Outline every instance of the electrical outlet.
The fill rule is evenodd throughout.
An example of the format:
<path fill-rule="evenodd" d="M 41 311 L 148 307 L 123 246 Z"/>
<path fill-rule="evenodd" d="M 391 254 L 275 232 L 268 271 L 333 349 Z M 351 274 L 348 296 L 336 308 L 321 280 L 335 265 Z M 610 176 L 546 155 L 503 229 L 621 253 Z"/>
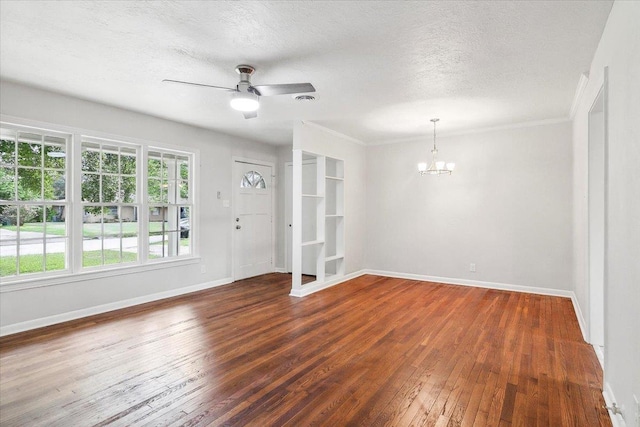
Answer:
<path fill-rule="evenodd" d="M 476 272 L 476 265 L 475 263 L 471 263 L 469 269 L 470 272 Z"/>
<path fill-rule="evenodd" d="M 207 270 L 206 266 L 207 265 L 203 264 L 201 266 L 201 274 L 205 274 Z"/>

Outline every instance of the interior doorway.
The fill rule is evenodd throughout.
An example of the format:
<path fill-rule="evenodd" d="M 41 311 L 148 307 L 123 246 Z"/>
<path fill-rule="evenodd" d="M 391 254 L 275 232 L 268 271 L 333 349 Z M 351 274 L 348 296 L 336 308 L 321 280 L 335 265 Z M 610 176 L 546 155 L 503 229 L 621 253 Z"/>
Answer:
<path fill-rule="evenodd" d="M 604 364 L 605 335 L 605 293 L 606 221 L 607 166 L 606 157 L 606 134 L 605 85 L 602 86 L 589 112 L 588 121 L 588 259 L 589 269 L 588 273 L 589 281 L 589 339 L 595 350 L 601 363 Z"/>
<path fill-rule="evenodd" d="M 233 177 L 234 197 L 233 204 L 234 208 L 233 225 L 233 275 L 234 281 L 263 274 L 273 272 L 273 202 L 272 175 L 273 165 L 256 161 L 234 159 L 233 168 Z"/>

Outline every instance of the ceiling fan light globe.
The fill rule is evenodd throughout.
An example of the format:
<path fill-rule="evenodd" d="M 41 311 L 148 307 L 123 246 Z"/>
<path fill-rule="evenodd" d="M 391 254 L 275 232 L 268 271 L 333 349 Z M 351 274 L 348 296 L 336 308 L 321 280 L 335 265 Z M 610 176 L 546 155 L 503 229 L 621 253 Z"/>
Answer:
<path fill-rule="evenodd" d="M 446 169 L 450 171 L 453 171 L 455 168 L 455 163 L 451 162 L 446 164 Z"/>
<path fill-rule="evenodd" d="M 426 172 L 427 168 L 427 163 L 422 162 L 424 163 L 418 163 L 418 171 L 422 173 L 422 172 Z"/>
<path fill-rule="evenodd" d="M 254 94 L 250 93 L 246 93 L 236 92 L 233 96 L 230 102 L 230 106 L 234 109 L 238 111 L 245 112 L 251 112 L 259 110 L 259 105 L 258 96 Z"/>

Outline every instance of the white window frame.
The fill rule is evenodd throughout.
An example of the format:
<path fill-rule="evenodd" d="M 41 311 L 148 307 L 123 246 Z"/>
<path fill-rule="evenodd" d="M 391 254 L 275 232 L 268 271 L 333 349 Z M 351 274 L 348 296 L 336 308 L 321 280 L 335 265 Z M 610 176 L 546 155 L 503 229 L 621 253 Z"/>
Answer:
<path fill-rule="evenodd" d="M 68 204 L 67 227 L 68 253 L 66 270 L 30 274 L 25 276 L 8 276 L 0 278 L 0 293 L 88 280 L 193 264 L 200 263 L 199 246 L 199 199 L 199 149 L 136 138 L 126 137 L 85 129 L 48 123 L 5 115 L 0 115 L 0 125 L 6 128 L 29 132 L 43 132 L 56 136 L 67 135 L 67 152 L 66 173 L 67 180 L 66 199 L 58 204 Z M 115 144 L 140 147 L 140 165 L 136 167 L 138 215 L 138 262 L 132 263 L 110 264 L 97 267 L 82 268 L 82 223 L 84 208 L 82 201 L 81 184 L 82 171 L 81 161 L 83 140 L 98 140 Z M 147 194 L 147 152 L 154 149 L 174 152 L 189 157 L 190 176 L 189 180 L 190 217 L 190 241 L 191 249 L 189 254 L 166 258 L 148 259 L 148 218 L 149 206 Z"/>
<path fill-rule="evenodd" d="M 60 270 L 51 271 L 47 272 L 44 268 L 42 272 L 23 275 L 20 272 L 20 227 L 17 225 L 16 247 L 17 245 L 16 254 L 17 259 L 16 266 L 16 275 L 1 278 L 2 282 L 9 282 L 27 280 L 32 278 L 69 273 L 71 269 L 70 264 L 71 250 L 70 223 L 69 214 L 71 210 L 70 183 L 71 170 L 69 166 L 68 158 L 65 162 L 64 174 L 65 180 L 65 198 L 62 200 L 46 200 L 44 197 L 44 175 L 46 170 L 51 168 L 46 168 L 44 162 L 44 147 L 45 143 L 44 138 L 47 136 L 57 137 L 65 140 L 65 152 L 68 156 L 69 149 L 71 144 L 71 135 L 67 133 L 46 129 L 42 129 L 17 125 L 1 122 L 0 127 L 8 129 L 16 133 L 16 150 L 20 133 L 28 133 L 37 134 L 42 136 L 43 154 L 40 166 L 26 167 L 18 165 L 17 151 L 15 159 L 16 163 L 15 165 L 16 173 L 14 177 L 14 192 L 17 197 L 18 177 L 20 168 L 35 169 L 39 169 L 41 173 L 41 200 L 21 200 L 18 198 L 4 202 L 7 205 L 23 206 L 36 205 L 57 205 L 66 207 L 65 220 L 65 268 Z M 43 266 L 46 265 L 46 249 L 47 239 L 43 237 Z"/>
<path fill-rule="evenodd" d="M 142 193 L 144 187 L 140 181 L 140 171 L 143 147 L 142 145 L 83 135 L 80 144 L 79 150 L 81 154 L 86 143 L 99 145 L 101 155 L 103 152 L 103 146 L 109 146 L 134 150 L 136 157 L 136 199 L 132 202 L 125 202 L 121 201 L 113 202 L 108 202 L 101 200 L 97 202 L 85 202 L 82 198 L 82 187 L 80 189 L 77 200 L 82 206 L 79 223 L 73 224 L 78 227 L 80 236 L 83 236 L 84 218 L 84 211 L 86 207 L 92 206 L 104 208 L 115 206 L 121 208 L 128 206 L 132 206 L 138 210 L 138 225 L 140 222 L 140 213 L 145 200 Z M 144 261 L 140 252 L 140 245 L 142 240 L 138 227 L 137 236 L 138 260 L 131 262 L 124 262 L 109 264 L 103 264 L 96 266 L 83 266 L 84 244 L 84 238 L 81 245 L 72 245 L 75 249 L 79 246 L 81 246 L 80 254 L 73 254 L 79 264 L 80 271 L 97 270 L 109 267 L 116 267 L 126 265 L 135 265 L 142 264 Z M 82 170 L 81 159 L 79 166 L 74 165 L 74 170 L 79 174 L 79 178 L 82 183 L 82 176 L 86 174 L 93 175 L 97 175 L 100 179 L 100 188 L 102 188 L 102 176 L 115 176 L 122 177 L 123 175 L 120 171 L 116 174 L 102 171 L 101 169 L 97 172 L 87 172 Z M 104 223 L 101 221 L 102 236 L 104 239 Z M 101 249 L 104 258 L 104 242 Z M 122 246 L 122 236 L 120 236 L 120 242 Z"/>
<path fill-rule="evenodd" d="M 173 205 L 179 208 L 186 205 L 189 209 L 190 220 L 190 230 L 192 225 L 191 222 L 193 218 L 195 209 L 193 188 L 195 183 L 193 178 L 194 172 L 194 159 L 192 154 L 188 152 L 165 148 L 156 145 L 148 147 L 145 151 L 145 182 L 144 180 L 145 195 L 144 193 L 146 203 L 143 208 L 145 211 L 145 234 L 148 239 L 149 233 L 148 227 L 149 223 L 149 213 L 150 209 L 157 208 L 162 209 Z M 167 202 L 150 202 L 148 195 L 148 183 L 149 179 L 148 172 L 149 151 L 156 151 L 162 154 L 177 155 L 187 157 L 189 167 L 188 192 L 187 203 L 180 201 L 172 201 L 167 198 Z M 149 263 L 162 262 L 173 259 L 191 256 L 189 254 L 181 255 L 176 255 L 153 259 L 148 257 L 149 243 L 147 239 L 146 244 L 146 258 Z M 191 230 L 189 231 L 190 239 L 190 254 L 194 252 L 193 237 Z M 178 237 L 180 232 L 178 223 Z M 176 182 L 182 180 L 174 179 Z"/>

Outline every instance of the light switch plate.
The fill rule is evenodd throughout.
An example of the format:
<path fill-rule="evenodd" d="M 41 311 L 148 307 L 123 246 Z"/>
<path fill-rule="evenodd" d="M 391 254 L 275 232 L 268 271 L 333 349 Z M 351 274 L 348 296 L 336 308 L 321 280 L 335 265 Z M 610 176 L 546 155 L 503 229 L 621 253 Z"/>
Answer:
<path fill-rule="evenodd" d="M 223 207 L 225 208 L 229 208 L 230 206 L 230 201 L 228 200 L 223 200 Z"/>

